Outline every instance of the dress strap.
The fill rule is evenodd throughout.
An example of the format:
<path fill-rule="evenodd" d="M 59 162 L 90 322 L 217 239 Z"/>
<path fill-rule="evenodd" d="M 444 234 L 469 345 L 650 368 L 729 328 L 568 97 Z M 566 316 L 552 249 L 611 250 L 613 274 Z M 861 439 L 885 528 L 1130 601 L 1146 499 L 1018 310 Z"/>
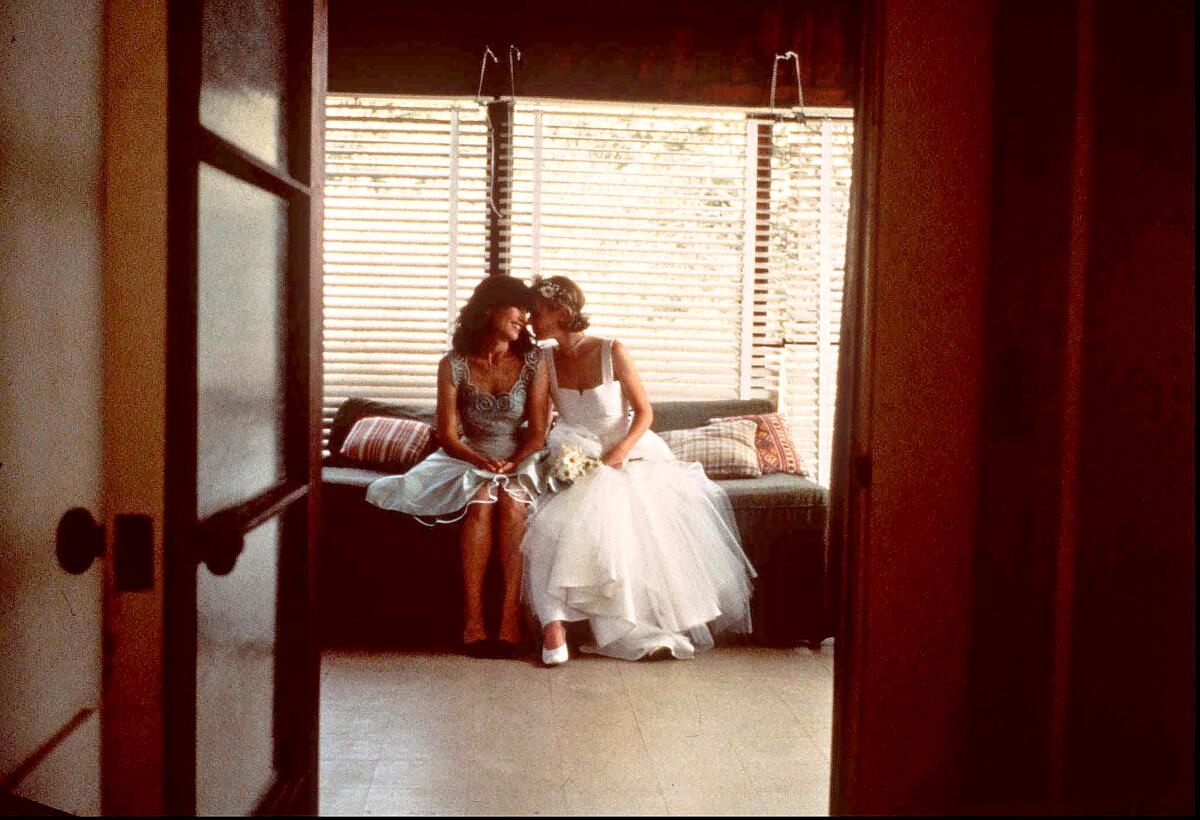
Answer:
<path fill-rule="evenodd" d="M 449 356 L 451 375 L 451 383 L 457 388 L 461 388 L 464 382 L 467 381 L 469 374 L 466 358 L 457 352 L 452 351 Z"/>
<path fill-rule="evenodd" d="M 521 372 L 518 379 L 527 386 L 532 383 L 536 375 L 538 366 L 541 359 L 541 351 L 535 346 L 526 352 Z"/>
<path fill-rule="evenodd" d="M 557 399 L 559 389 L 558 384 L 553 347 L 541 347 L 539 349 L 548 369 L 549 375 L 551 393 Z"/>
<path fill-rule="evenodd" d="M 602 379 L 603 383 L 608 384 L 614 380 L 614 376 L 612 360 L 612 351 L 613 339 L 603 339 L 601 349 L 601 357 Z"/>

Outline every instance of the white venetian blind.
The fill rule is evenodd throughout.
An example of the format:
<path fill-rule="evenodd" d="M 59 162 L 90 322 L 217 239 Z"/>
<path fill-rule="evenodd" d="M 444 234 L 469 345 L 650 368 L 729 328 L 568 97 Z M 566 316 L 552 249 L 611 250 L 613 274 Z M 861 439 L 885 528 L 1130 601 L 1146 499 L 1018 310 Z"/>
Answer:
<path fill-rule="evenodd" d="M 734 109 L 517 100 L 513 120 L 510 270 L 516 274 L 568 275 L 585 290 L 596 334 L 620 338 L 629 346 L 652 399 L 766 397 L 776 401 L 788 419 L 801 454 L 822 481 L 827 478 L 831 445 L 853 134 L 851 111 L 823 110 L 798 123 Z"/>
<path fill-rule="evenodd" d="M 489 242 L 495 241 L 501 269 L 518 276 L 567 274 L 587 293 L 593 333 L 620 339 L 629 347 L 653 400 L 752 397 L 772 398 L 789 420 L 797 445 L 819 482 L 829 478 L 853 137 L 852 111 L 815 109 L 803 123 L 739 109 L 519 99 L 494 133 L 496 180 L 489 181 L 487 111 L 473 100 L 330 95 L 327 103 L 325 263 L 325 423 L 346 397 L 430 401 L 436 396 L 436 368 L 461 304 L 487 271 Z"/>
<path fill-rule="evenodd" d="M 652 400 L 737 397 L 742 391 L 743 303 L 748 131 L 745 112 L 726 109 L 517 100 L 513 116 L 510 271 L 519 276 L 566 274 L 584 289 L 594 334 L 621 339 L 629 348 Z"/>
<path fill-rule="evenodd" d="M 387 400 L 433 400 L 436 395 L 436 369 L 439 358 L 448 348 L 448 333 L 462 303 L 486 272 L 486 219 L 487 131 L 484 112 L 473 100 L 378 97 L 334 94 L 327 97 L 324 250 L 324 413 L 326 426 L 340 403 L 350 395 Z"/>
<path fill-rule="evenodd" d="M 768 277 L 772 294 L 767 312 L 773 319 L 758 346 L 778 352 L 773 374 L 778 380 L 778 405 L 787 418 L 802 459 L 816 468 L 818 481 L 828 480 L 831 452 L 850 189 L 853 122 L 848 111 L 796 122 L 776 122 L 771 136 Z"/>

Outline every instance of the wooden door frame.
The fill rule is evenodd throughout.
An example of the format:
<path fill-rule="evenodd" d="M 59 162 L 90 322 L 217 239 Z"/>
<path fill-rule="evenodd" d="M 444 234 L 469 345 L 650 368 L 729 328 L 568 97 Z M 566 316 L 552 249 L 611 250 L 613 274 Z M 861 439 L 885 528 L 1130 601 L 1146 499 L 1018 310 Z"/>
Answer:
<path fill-rule="evenodd" d="M 129 0 L 109 0 L 106 12 L 104 139 L 104 287 L 106 291 L 106 475 L 104 521 L 125 510 L 148 514 L 156 521 L 155 576 L 163 582 L 149 592 L 118 593 L 107 561 L 103 792 L 105 813 L 194 813 L 196 757 L 196 550 L 191 536 L 196 522 L 196 485 L 171 478 L 196 473 L 196 346 L 198 166 L 199 160 L 289 198 L 289 270 L 312 269 L 310 280 L 287 287 L 289 370 L 286 413 L 306 423 L 290 425 L 285 439 L 287 485 L 239 512 L 242 527 L 297 499 L 285 527 L 308 532 L 305 555 L 281 564 L 279 646 L 287 647 L 276 660 L 276 679 L 290 682 L 286 697 L 276 700 L 276 751 L 277 778 L 260 801 L 257 813 L 313 813 L 317 810 L 319 657 L 316 629 L 316 560 L 319 492 L 304 490 L 319 481 L 322 322 L 319 182 L 323 177 L 324 100 L 328 62 L 328 10 L 325 0 L 313 0 L 311 17 L 289 3 L 288 115 L 308 111 L 288 124 L 289 173 L 283 174 L 199 128 L 200 6 L 176 2 L 148 7 Z M 145 468 L 166 463 L 164 474 Z"/>
<path fill-rule="evenodd" d="M 107 555 L 116 553 L 111 539 L 117 514 L 147 514 L 153 522 L 153 585 L 149 590 L 118 591 L 113 561 L 104 561 L 104 634 L 101 723 L 102 814 L 109 815 L 163 814 L 163 637 L 163 523 L 167 337 L 166 330 L 167 214 L 167 4 L 132 0 L 107 0 L 105 8 L 103 166 L 104 481 L 102 518 L 109 541 Z"/>
<path fill-rule="evenodd" d="M 863 645 L 857 634 L 863 621 L 864 557 L 868 551 L 871 457 L 871 375 L 873 368 L 873 278 L 877 264 L 874 237 L 878 222 L 878 191 L 882 61 L 882 4 L 868 1 L 863 8 L 852 170 L 852 184 L 841 344 L 839 354 L 830 483 L 830 515 L 828 528 L 827 609 L 836 634 L 831 751 L 830 813 L 841 814 L 852 811 L 860 770 L 861 701 L 857 684 L 861 675 Z"/>
<path fill-rule="evenodd" d="M 830 547 L 836 634 L 830 809 L 833 814 L 941 813 L 955 810 L 959 800 L 966 745 L 967 697 L 983 400 L 985 303 L 991 229 L 991 156 L 993 0 L 977 4 L 928 3 L 923 0 L 864 0 L 852 207 L 831 498 Z"/>

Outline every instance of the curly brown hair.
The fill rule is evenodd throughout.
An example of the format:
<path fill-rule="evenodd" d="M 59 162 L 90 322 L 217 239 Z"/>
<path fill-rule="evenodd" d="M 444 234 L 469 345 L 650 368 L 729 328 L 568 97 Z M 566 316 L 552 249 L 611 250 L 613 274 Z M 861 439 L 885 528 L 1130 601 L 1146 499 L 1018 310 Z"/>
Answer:
<path fill-rule="evenodd" d="M 465 355 L 478 353 L 488 331 L 492 311 L 499 308 L 517 307 L 527 311 L 533 306 L 534 293 L 520 280 L 507 274 L 486 276 L 476 288 L 460 312 L 452 338 L 452 347 L 455 352 Z M 519 355 L 523 355 L 533 348 L 535 344 L 527 328 L 522 328 L 520 335 L 511 345 L 512 350 Z"/>

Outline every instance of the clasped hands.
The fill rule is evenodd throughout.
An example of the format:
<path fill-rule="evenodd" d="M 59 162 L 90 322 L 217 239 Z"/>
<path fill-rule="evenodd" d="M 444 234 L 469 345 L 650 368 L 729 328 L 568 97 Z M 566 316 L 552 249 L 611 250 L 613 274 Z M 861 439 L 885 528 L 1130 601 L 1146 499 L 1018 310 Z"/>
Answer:
<path fill-rule="evenodd" d="M 490 472 L 504 474 L 512 471 L 515 467 L 517 462 L 507 460 L 490 458 L 485 456 L 481 456 L 477 459 L 473 460 L 476 467 Z"/>

